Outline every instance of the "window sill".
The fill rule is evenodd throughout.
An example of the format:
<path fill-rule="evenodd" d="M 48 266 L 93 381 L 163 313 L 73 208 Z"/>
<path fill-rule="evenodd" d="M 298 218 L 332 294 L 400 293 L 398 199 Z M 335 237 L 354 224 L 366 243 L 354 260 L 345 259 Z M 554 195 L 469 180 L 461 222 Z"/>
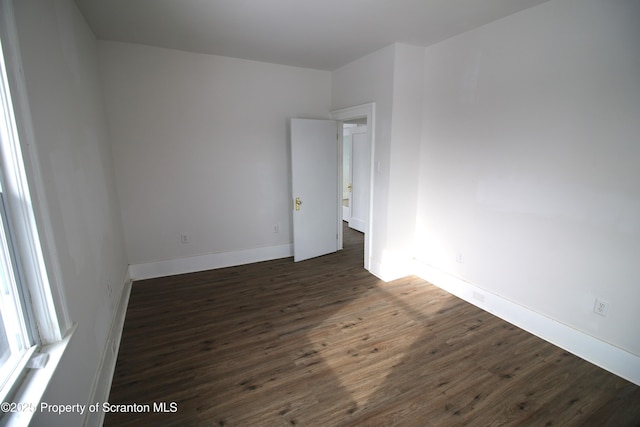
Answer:
<path fill-rule="evenodd" d="M 45 367 L 38 369 L 29 369 L 22 383 L 15 394 L 13 398 L 8 401 L 8 405 L 3 401 L 2 412 L 0 419 L 0 426 L 23 427 L 29 425 L 35 411 L 39 409 L 41 399 L 76 329 L 77 325 L 75 322 L 72 327 L 67 332 L 61 341 L 41 347 L 38 352 L 50 355 Z"/>

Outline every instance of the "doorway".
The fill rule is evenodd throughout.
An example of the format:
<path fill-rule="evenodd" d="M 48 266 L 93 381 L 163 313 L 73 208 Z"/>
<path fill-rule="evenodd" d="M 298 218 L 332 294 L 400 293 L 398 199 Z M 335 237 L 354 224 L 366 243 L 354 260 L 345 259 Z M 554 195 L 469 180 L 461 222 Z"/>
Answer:
<path fill-rule="evenodd" d="M 339 122 L 339 129 L 355 129 L 362 127 L 361 135 L 357 137 L 355 155 L 353 151 L 353 137 L 346 143 L 349 156 L 345 150 L 345 143 L 344 132 L 339 132 L 339 143 L 341 156 L 339 156 L 339 183 L 338 190 L 342 204 L 340 213 L 344 212 L 345 194 L 348 203 L 349 227 L 359 230 L 364 233 L 364 268 L 370 270 L 370 257 L 373 234 L 372 220 L 374 216 L 372 208 L 373 196 L 373 178 L 375 123 L 375 103 L 370 103 L 353 107 L 332 111 L 331 118 Z M 339 225 L 339 247 L 343 248 L 343 227 Z M 347 161 L 351 162 L 351 168 L 345 169 L 344 164 Z M 354 171 L 358 185 L 358 190 L 354 186 Z M 357 163 L 355 169 L 353 165 L 353 158 L 357 156 Z M 352 187 L 349 198 L 349 183 Z"/>
<path fill-rule="evenodd" d="M 366 117 L 343 122 L 342 166 L 342 218 L 351 228 L 366 234 L 369 206 L 368 202 L 369 196 L 369 167 L 370 157 L 369 153 L 370 149 L 367 134 L 368 130 Z"/>

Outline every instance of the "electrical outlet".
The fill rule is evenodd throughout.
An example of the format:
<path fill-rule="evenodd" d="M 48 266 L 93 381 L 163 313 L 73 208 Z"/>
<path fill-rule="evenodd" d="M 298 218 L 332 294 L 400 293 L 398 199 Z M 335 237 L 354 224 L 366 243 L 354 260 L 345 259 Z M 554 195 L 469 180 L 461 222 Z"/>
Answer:
<path fill-rule="evenodd" d="M 275 224 L 273 228 L 273 232 L 275 233 L 279 233 L 280 231 L 280 226 L 279 224 Z"/>
<path fill-rule="evenodd" d="M 456 253 L 455 258 L 456 262 L 460 263 L 464 263 L 464 253 L 461 251 L 456 251 Z"/>
<path fill-rule="evenodd" d="M 596 298 L 596 299 L 593 311 L 597 314 L 601 316 L 606 317 L 608 312 L 608 303 L 598 298 Z"/>
<path fill-rule="evenodd" d="M 181 234 L 180 239 L 181 237 L 181 242 L 182 244 L 186 244 L 189 243 L 189 239 L 187 235 L 185 234 Z"/>

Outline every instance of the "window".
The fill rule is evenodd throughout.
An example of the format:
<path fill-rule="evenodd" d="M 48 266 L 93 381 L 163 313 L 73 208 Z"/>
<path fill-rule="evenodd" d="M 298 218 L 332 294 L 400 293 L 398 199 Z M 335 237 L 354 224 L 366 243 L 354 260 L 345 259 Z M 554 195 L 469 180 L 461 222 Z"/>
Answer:
<path fill-rule="evenodd" d="M 13 242 L 4 201 L 4 195 L 2 191 L 2 185 L 0 181 L 0 214 L 1 218 L 0 231 L 0 375 L 0 399 L 4 400 L 12 382 L 11 380 L 24 366 L 34 348 L 34 340 L 27 326 L 27 305 L 22 293 L 23 289 L 17 268 L 16 253 L 13 249 Z"/>
<path fill-rule="evenodd" d="M 32 408 L 39 402 L 75 328 L 69 320 L 59 284 L 55 248 L 46 237 L 50 228 L 44 199 L 32 198 L 27 177 L 29 176 L 35 189 L 42 188 L 42 177 L 40 176 L 33 144 L 20 143 L 19 135 L 29 142 L 33 142 L 31 125 L 19 50 L 11 0 L 0 0 L 0 401 L 18 404 L 17 408 Z M 27 425 L 33 411 L 4 413 L 0 412 L 1 424 Z M 40 235 L 36 224 L 37 215 L 45 233 Z M 53 268 L 48 275 L 46 265 Z"/>
<path fill-rule="evenodd" d="M 8 213 L 5 187 L 4 182 L 5 172 L 0 164 L 0 230 L 0 397 L 3 401 L 20 371 L 24 366 L 34 348 L 34 339 L 28 327 L 27 305 L 24 297 L 20 271 L 10 217 Z M 4 60 L 4 54 L 0 43 L 0 67 L 0 143 L 3 155 L 11 150 L 12 140 L 16 138 L 14 133 L 15 125 Z"/>

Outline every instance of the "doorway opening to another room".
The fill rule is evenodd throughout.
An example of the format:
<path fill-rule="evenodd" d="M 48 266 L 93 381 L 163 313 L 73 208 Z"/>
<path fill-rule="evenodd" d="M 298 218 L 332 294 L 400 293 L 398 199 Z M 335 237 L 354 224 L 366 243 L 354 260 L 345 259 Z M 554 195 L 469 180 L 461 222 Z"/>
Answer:
<path fill-rule="evenodd" d="M 342 219 L 352 228 L 365 234 L 368 220 L 368 196 L 369 178 L 368 174 L 369 156 L 370 149 L 367 134 L 367 127 L 366 118 L 343 121 L 342 167 Z"/>
<path fill-rule="evenodd" d="M 364 268 L 370 270 L 370 250 L 373 238 L 372 231 L 373 171 L 375 115 L 375 104 L 371 103 L 334 111 L 331 114 L 331 119 L 339 121 L 340 137 L 340 157 L 339 172 L 341 208 L 341 218 L 347 229 L 356 230 L 364 234 Z M 340 249 L 343 245 L 343 227 L 339 227 L 339 234 Z"/>

